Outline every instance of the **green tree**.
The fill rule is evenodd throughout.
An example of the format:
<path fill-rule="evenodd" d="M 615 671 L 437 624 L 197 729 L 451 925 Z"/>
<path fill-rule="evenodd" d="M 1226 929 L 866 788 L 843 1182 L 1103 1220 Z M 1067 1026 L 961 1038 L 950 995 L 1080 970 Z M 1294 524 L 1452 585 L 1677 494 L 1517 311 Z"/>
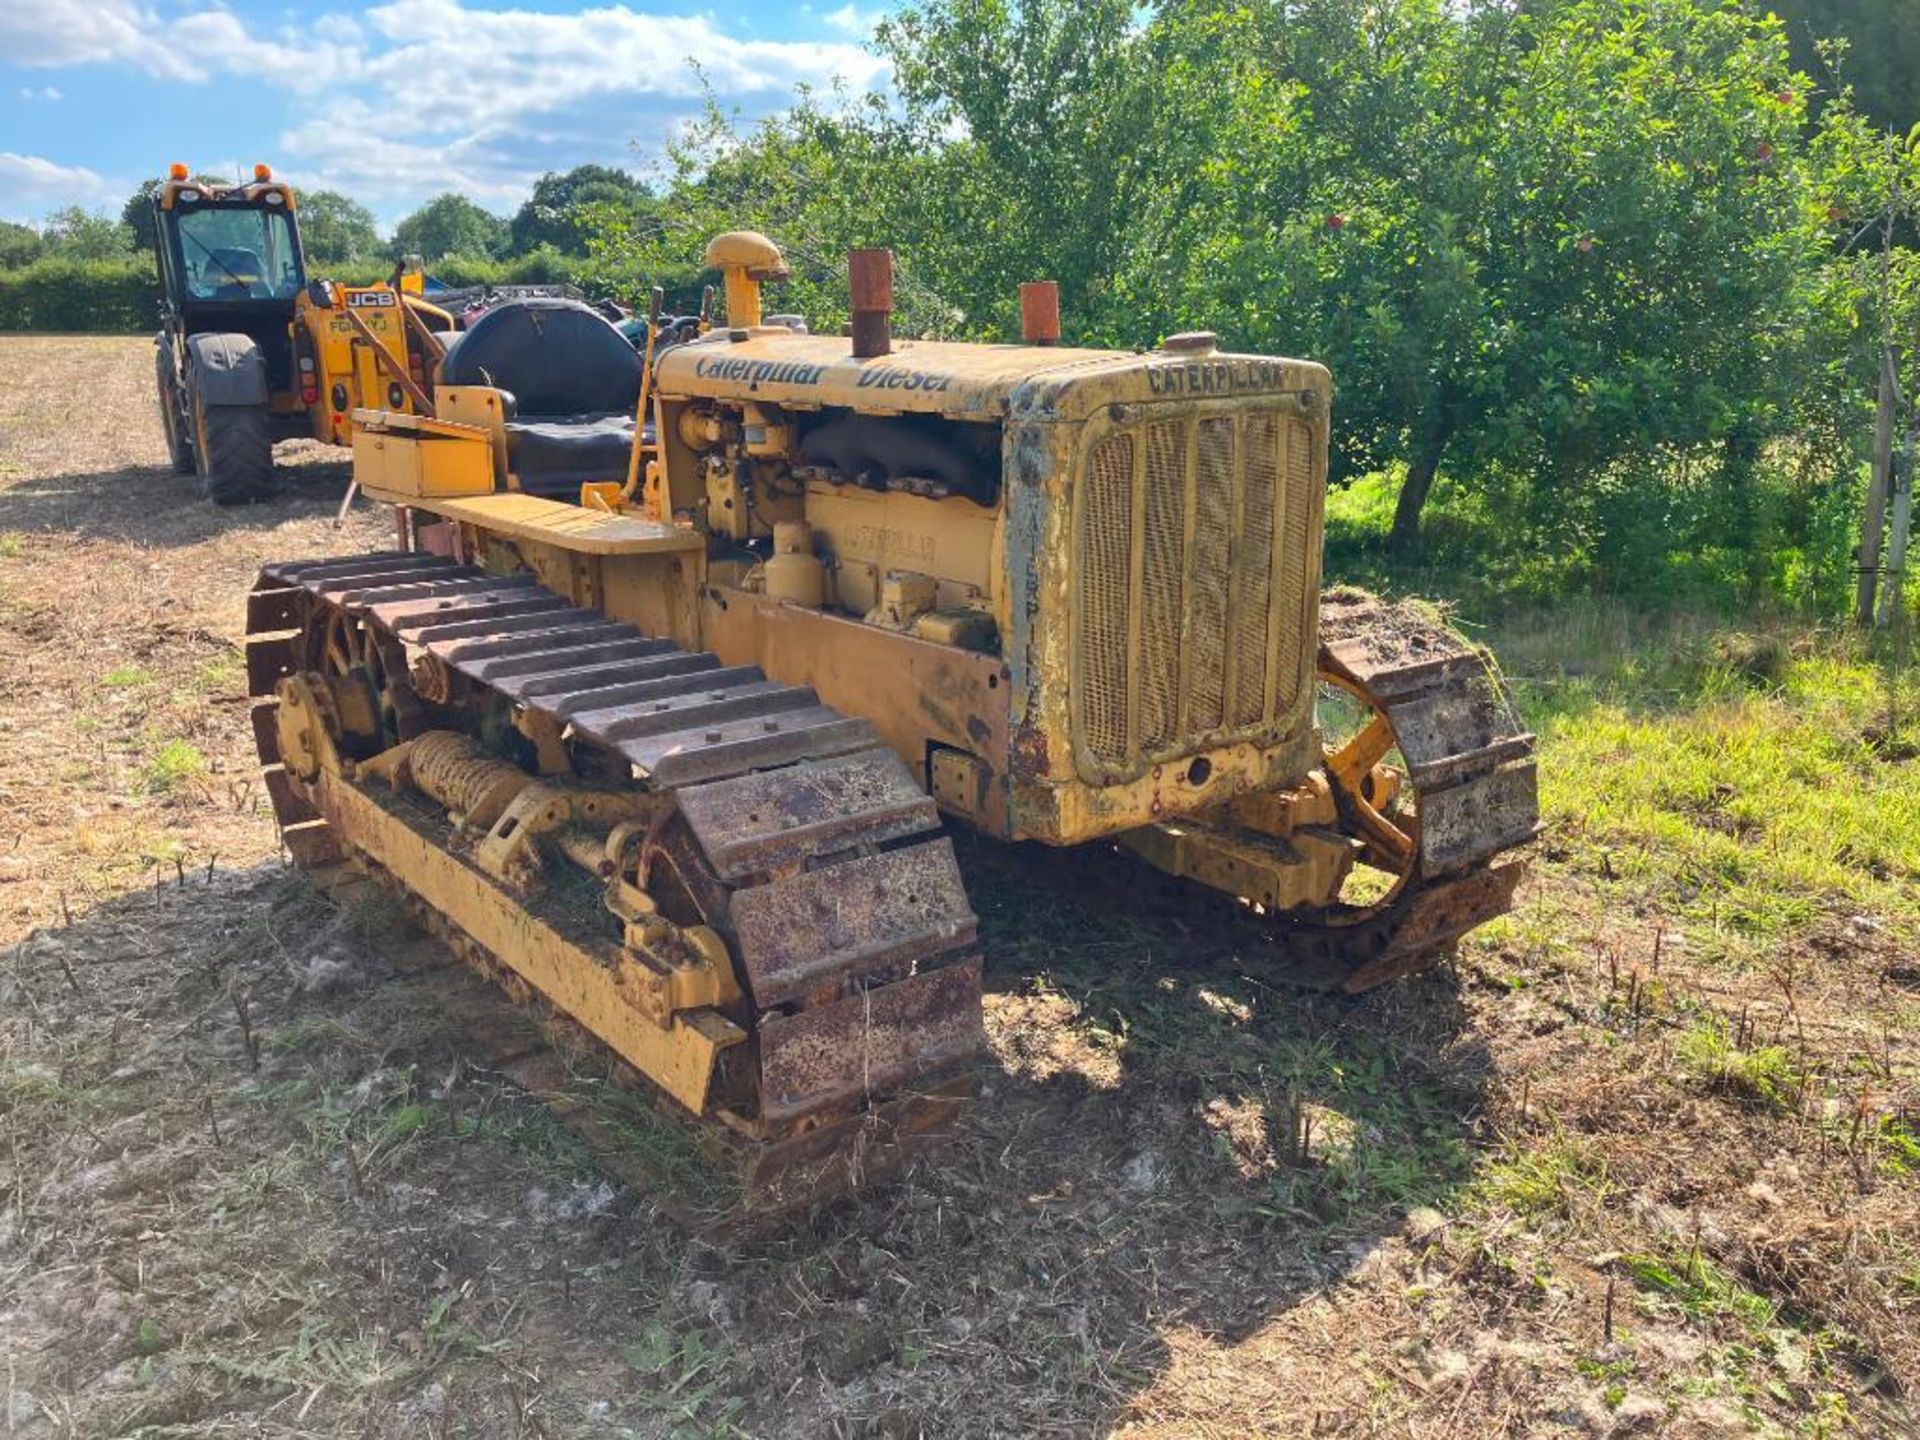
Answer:
<path fill-rule="evenodd" d="M 125 258 L 132 247 L 132 235 L 125 223 L 101 211 L 89 211 L 79 206 L 69 206 L 56 211 L 49 215 L 42 233 L 48 254 L 64 259 L 83 261 Z"/>
<path fill-rule="evenodd" d="M 142 182 L 122 206 L 120 220 L 131 236 L 130 247 L 141 255 L 151 254 L 154 241 L 153 196 L 165 182 L 161 177 L 150 177 Z M 226 177 L 205 173 L 193 177 L 204 185 L 225 186 L 233 183 Z"/>
<path fill-rule="evenodd" d="M 937 146 L 919 141 L 878 97 L 846 98 L 830 108 L 805 94 L 793 108 L 743 133 L 711 102 L 703 118 L 669 148 L 672 175 L 656 209 L 637 216 L 618 204 L 588 208 L 588 257 L 582 279 L 596 287 L 639 304 L 652 284 L 668 289 L 670 309 L 689 311 L 698 303 L 702 281 L 714 279 L 700 268 L 706 242 L 716 232 L 743 227 L 762 230 L 783 246 L 792 275 L 770 300 L 775 308 L 805 313 L 816 328 L 835 329 L 846 317 L 844 266 L 848 248 L 890 244 L 896 247 L 895 299 L 901 325 L 926 335 L 965 329 L 961 314 L 926 277 L 922 262 L 942 255 L 955 238 L 915 219 L 917 200 L 936 191 L 932 166 Z"/>
<path fill-rule="evenodd" d="M 1920 0 L 1765 0 L 1765 6 L 1787 22 L 1794 63 L 1830 94 L 1851 85 L 1855 106 L 1878 126 L 1892 128 L 1905 137 L 1920 121 Z M 1829 56 L 1833 42 L 1841 42 L 1836 52 Z"/>
<path fill-rule="evenodd" d="M 1775 439 L 1790 438 L 1825 476 L 1851 472 L 1864 340 L 1881 332 L 1858 231 L 1891 191 L 1889 152 L 1843 99 L 1809 113 L 1810 82 L 1794 68 L 1783 27 L 1748 4 L 1629 0 L 1161 0 L 1149 9 L 1058 0 L 922 0 L 879 30 L 897 75 L 897 98 L 812 99 L 744 133 L 715 109 L 678 148 L 656 218 L 597 212 L 588 271 L 695 291 L 706 235 L 740 223 L 763 229 L 786 248 L 796 276 L 779 302 L 830 329 L 844 313 L 843 254 L 851 244 L 894 245 L 901 324 L 907 329 L 1003 338 L 1012 331 L 1018 280 L 1060 279 L 1068 336 L 1120 346 L 1149 345 L 1176 329 L 1214 328 L 1231 347 L 1325 359 L 1338 385 L 1335 480 L 1383 473 L 1399 483 L 1394 542 L 1416 545 L 1431 495 L 1472 506 L 1518 552 L 1578 555 L 1591 574 L 1653 570 L 1680 546 L 1737 557 L 1749 582 L 1779 574 L 1780 483 L 1759 473 Z M 1800 505 L 1802 534 L 1831 505 Z"/>
<path fill-rule="evenodd" d="M 897 129 L 901 148 L 928 154 L 917 185 L 869 189 L 863 198 L 887 215 L 889 233 L 915 250 L 930 247 L 922 262 L 976 327 L 1003 335 L 1017 330 L 1019 281 L 1046 278 L 1058 281 L 1067 311 L 1090 313 L 1129 245 L 1143 183 L 1158 187 L 1172 177 L 1149 170 L 1160 158 L 1149 141 L 1136 4 L 1113 0 L 929 0 L 883 21 L 875 33 L 878 46 L 893 62 L 907 117 Z"/>
<path fill-rule="evenodd" d="M 39 232 L 29 226 L 15 222 L 0 221 L 0 269 L 17 269 L 30 264 L 45 251 L 45 242 Z"/>
<path fill-rule="evenodd" d="M 1581 485 L 1631 457 L 1730 445 L 1743 456 L 1799 420 L 1817 346 L 1840 323 L 1818 286 L 1838 231 L 1805 110 L 1805 82 L 1792 71 L 1780 26 L 1731 6 L 1672 5 L 1659 0 L 1572 0 L 1518 11 L 1502 2 L 1324 0 L 1287 12 L 1210 3 L 1164 4 L 1143 37 L 1166 117 L 1187 132 L 1175 181 L 1142 211 L 1144 235 L 1115 291 L 1164 327 L 1210 323 L 1259 348 L 1303 350 L 1330 362 L 1340 388 L 1339 469 L 1346 474 L 1404 465 L 1394 540 L 1410 547 L 1437 477 L 1522 476 L 1545 508 L 1571 510 Z"/>
<path fill-rule="evenodd" d="M 507 245 L 508 222 L 460 195 L 449 192 L 437 196 L 399 223 L 389 250 L 395 258 L 416 253 L 430 263 L 449 256 L 479 259 L 499 257 Z"/>
<path fill-rule="evenodd" d="M 597 209 L 604 224 L 614 214 L 627 214 L 636 220 L 650 208 L 653 198 L 649 188 L 626 171 L 588 163 L 562 173 L 548 172 L 537 181 L 530 196 L 513 217 L 510 228 L 511 253 L 518 257 L 544 247 L 569 255 L 586 254 L 588 227 L 584 219 L 590 209 Z"/>
<path fill-rule="evenodd" d="M 367 208 L 336 191 L 319 190 L 297 196 L 296 213 L 304 249 L 310 264 L 326 265 L 353 264 L 374 260 L 382 255 L 383 249 L 372 214 Z"/>

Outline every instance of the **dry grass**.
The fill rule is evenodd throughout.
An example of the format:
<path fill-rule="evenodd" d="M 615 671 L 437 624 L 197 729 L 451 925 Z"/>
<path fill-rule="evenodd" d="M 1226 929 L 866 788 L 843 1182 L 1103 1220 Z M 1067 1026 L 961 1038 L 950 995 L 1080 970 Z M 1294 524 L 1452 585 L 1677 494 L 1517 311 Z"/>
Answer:
<path fill-rule="evenodd" d="M 962 1136 L 903 1183 L 780 1235 L 721 1245 L 684 1233 L 599 1176 L 545 1109 L 481 1069 L 395 957 L 420 943 L 378 909 L 341 913 L 283 868 L 249 771 L 237 650 L 247 578 L 260 559 L 377 544 L 379 516 L 329 529 L 342 471 L 322 454 L 286 500 L 222 515 L 163 470 L 140 342 L 0 340 L 0 1014 L 0 1435 L 573 1436 L 1911 1434 L 1920 1363 L 1920 1110 L 1915 1069 L 1920 995 L 1899 845 L 1880 845 L 1881 873 L 1850 885 L 1826 850 L 1794 860 L 1795 906 L 1773 903 L 1764 866 L 1722 867 L 1718 822 L 1685 783 L 1584 816 L 1585 795 L 1646 783 L 1625 754 L 1613 773 L 1590 715 L 1621 745 L 1678 747 L 1693 695 L 1661 711 L 1609 690 L 1547 729 L 1554 829 L 1522 908 L 1444 971 L 1357 1001 L 1304 998 L 1018 883 L 975 886 L 989 947 L 990 1076 Z M 1543 706 L 1566 686 L 1556 642 L 1509 653 Z M 1811 711 L 1786 689 L 1753 698 L 1760 721 L 1796 724 Z M 1716 929 L 1714 901 L 1739 891 L 1759 920 Z"/>

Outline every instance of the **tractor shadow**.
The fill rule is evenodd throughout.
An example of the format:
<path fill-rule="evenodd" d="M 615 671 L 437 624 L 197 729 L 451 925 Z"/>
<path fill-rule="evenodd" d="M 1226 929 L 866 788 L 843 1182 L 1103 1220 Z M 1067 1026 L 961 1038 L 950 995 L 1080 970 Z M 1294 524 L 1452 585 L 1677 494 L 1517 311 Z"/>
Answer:
<path fill-rule="evenodd" d="M 980 1096 L 957 1139 L 929 1154 L 901 1184 L 823 1216 L 784 1239 L 701 1270 L 724 1294 L 761 1296 L 755 1368 L 764 1387 L 796 1372 L 818 1380 L 819 1411 L 760 1410 L 755 1393 L 736 1389 L 757 1434 L 1103 1434 L 1195 1352 L 1273 1341 L 1305 1307 L 1358 1277 L 1389 1248 L 1420 1250 L 1425 1208 L 1444 1212 L 1470 1177 L 1477 1119 L 1493 1079 L 1493 1059 L 1471 1030 L 1455 979 L 1437 972 L 1358 998 L 1305 993 L 1254 978 L 1205 937 L 1144 928 L 978 859 L 963 863 L 986 949 L 986 1024 L 991 1051 Z M 1198 1430 L 1221 1419 L 1198 1411 L 1185 1418 Z"/>
<path fill-rule="evenodd" d="M 297 520 L 332 517 L 347 489 L 353 468 L 348 453 L 308 441 L 290 441 L 276 447 L 276 494 L 259 504 L 225 507 L 213 505 L 201 496 L 195 476 L 174 474 L 166 465 L 129 466 L 111 470 L 30 476 L 0 489 L 0 531 L 122 541 L 159 549 L 189 548 L 237 531 L 268 531 Z"/>

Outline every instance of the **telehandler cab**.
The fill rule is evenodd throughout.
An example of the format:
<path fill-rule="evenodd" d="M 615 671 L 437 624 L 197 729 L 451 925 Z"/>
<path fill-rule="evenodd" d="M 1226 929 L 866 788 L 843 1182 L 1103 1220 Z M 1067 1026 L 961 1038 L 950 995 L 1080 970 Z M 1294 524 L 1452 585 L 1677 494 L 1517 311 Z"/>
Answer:
<path fill-rule="evenodd" d="M 197 474 L 203 495 L 221 505 L 264 499 L 273 490 L 273 444 L 279 439 L 308 437 L 336 445 L 351 445 L 354 410 L 367 405 L 394 413 L 431 413 L 431 372 L 445 349 L 440 336 L 454 328 L 452 316 L 420 299 L 418 268 L 399 267 L 390 282 L 354 288 L 308 277 L 293 191 L 258 164 L 251 183 L 225 186 L 190 178 L 187 166 L 175 163 L 153 197 L 162 327 L 155 338 L 159 406 L 174 471 Z"/>

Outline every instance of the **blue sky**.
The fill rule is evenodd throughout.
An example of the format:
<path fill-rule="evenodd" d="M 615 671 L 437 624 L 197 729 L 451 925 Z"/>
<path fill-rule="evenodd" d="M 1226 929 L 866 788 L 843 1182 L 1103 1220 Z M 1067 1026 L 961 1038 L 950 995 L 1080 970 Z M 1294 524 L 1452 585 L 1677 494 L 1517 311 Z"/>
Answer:
<path fill-rule="evenodd" d="M 0 218 L 35 222 L 64 204 L 116 209 L 141 180 L 179 158 L 199 170 L 230 173 L 264 159 L 296 186 L 340 189 L 371 207 L 384 228 L 439 190 L 455 189 L 504 214 L 517 206 L 540 173 L 592 160 L 645 171 L 674 127 L 700 110 L 700 82 L 687 62 L 695 59 L 721 101 L 753 117 L 783 108 L 799 84 L 884 87 L 886 68 L 864 46 L 886 0 L 737 0 L 708 10 L 654 0 L 386 0 L 315 0 L 303 7 L 254 0 L 0 0 Z"/>

